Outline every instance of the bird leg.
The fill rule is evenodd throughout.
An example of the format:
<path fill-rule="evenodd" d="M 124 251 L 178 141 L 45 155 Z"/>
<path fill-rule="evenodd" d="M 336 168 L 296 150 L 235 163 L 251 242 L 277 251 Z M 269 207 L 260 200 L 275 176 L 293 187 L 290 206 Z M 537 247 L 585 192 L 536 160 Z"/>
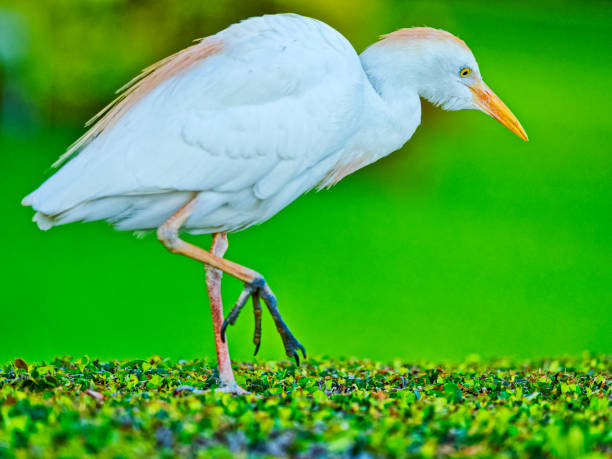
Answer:
<path fill-rule="evenodd" d="M 263 300 L 271 314 L 284 345 L 287 357 L 294 358 L 299 365 L 298 349 L 306 357 L 305 349 L 292 334 L 282 318 L 278 309 L 276 298 L 262 276 L 255 271 L 223 258 L 192 244 L 186 242 L 178 237 L 178 231 L 192 213 L 196 205 L 197 196 L 189 201 L 157 229 L 157 237 L 169 251 L 187 256 L 226 273 L 244 282 L 245 287 L 238 301 L 221 327 L 220 333 L 221 341 L 225 342 L 225 331 L 228 325 L 234 323 L 249 297 L 253 298 L 255 321 L 255 332 L 253 340 L 257 351 L 261 340 L 261 307 L 259 303 L 259 297 Z"/>
<path fill-rule="evenodd" d="M 224 320 L 223 313 L 223 307 L 221 293 L 221 285 L 222 271 L 209 265 L 204 265 L 205 273 L 205 277 L 210 303 L 211 313 L 214 333 L 220 383 L 219 391 L 237 394 L 246 394 L 247 392 L 235 382 L 233 373 L 227 343 L 221 337 L 221 328 Z M 210 252 L 217 256 L 222 257 L 228 248 L 228 243 L 226 233 L 214 233 Z"/>

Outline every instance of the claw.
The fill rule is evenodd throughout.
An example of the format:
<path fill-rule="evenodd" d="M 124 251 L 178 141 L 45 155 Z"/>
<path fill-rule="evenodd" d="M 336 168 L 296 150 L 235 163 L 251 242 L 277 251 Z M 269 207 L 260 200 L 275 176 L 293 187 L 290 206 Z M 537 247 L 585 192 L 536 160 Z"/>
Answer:
<path fill-rule="evenodd" d="M 275 323 L 277 329 L 282 339 L 286 354 L 289 358 L 295 358 L 298 365 L 299 365 L 299 358 L 296 349 L 300 349 L 305 357 L 306 355 L 305 350 L 293 335 L 283 320 L 277 305 L 277 300 L 269 287 L 264 284 L 264 286 L 260 288 L 259 293 L 269 310 Z"/>
<path fill-rule="evenodd" d="M 262 310 L 260 302 L 259 293 L 255 290 L 252 295 L 254 318 L 255 329 L 254 332 L 253 342 L 255 345 L 254 357 L 257 354 L 260 347 L 261 339 L 261 318 Z"/>
<path fill-rule="evenodd" d="M 293 335 L 283 320 L 277 306 L 277 301 L 274 295 L 262 278 L 246 284 L 238 300 L 223 323 L 220 332 L 222 341 L 226 342 L 226 331 L 228 326 L 234 324 L 242 309 L 251 295 L 253 301 L 253 305 L 255 328 L 253 339 L 255 346 L 254 356 L 258 354 L 261 342 L 261 320 L 262 308 L 260 302 L 260 298 L 263 300 L 271 314 L 277 329 L 282 339 L 286 355 L 291 358 L 295 359 L 297 367 L 300 363 L 299 350 L 306 359 L 306 353 L 305 349 L 297 340 Z"/>
<path fill-rule="evenodd" d="M 222 342 L 226 343 L 226 330 L 229 325 L 233 325 L 233 322 L 231 322 L 226 318 L 223 323 L 220 332 Z"/>
<path fill-rule="evenodd" d="M 226 341 L 225 332 L 228 325 L 227 319 L 225 319 L 222 325 L 220 332 L 222 342 L 225 343 Z"/>
<path fill-rule="evenodd" d="M 234 306 L 223 323 L 220 332 L 222 341 L 225 342 L 225 333 L 228 326 L 234 324 L 241 311 L 249 297 L 253 291 L 251 286 L 247 284 L 241 293 L 239 298 Z"/>

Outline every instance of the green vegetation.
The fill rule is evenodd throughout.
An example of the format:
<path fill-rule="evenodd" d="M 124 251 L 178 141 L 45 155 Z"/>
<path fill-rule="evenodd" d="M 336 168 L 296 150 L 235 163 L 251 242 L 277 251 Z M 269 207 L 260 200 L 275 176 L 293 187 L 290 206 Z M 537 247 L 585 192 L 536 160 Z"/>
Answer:
<path fill-rule="evenodd" d="M 526 362 L 500 360 L 481 363 L 476 357 L 457 365 L 443 367 L 422 363 L 416 366 L 397 361 L 389 366 L 369 361 L 311 359 L 299 368 L 287 362 L 237 365 L 240 383 L 252 393 L 238 398 L 214 392 L 215 374 L 209 363 L 198 361 L 171 361 L 157 357 L 147 360 L 102 362 L 83 359 L 59 358 L 49 364 L 29 365 L 20 358 L 0 370 L 0 457 L 80 457 L 96 453 L 106 457 L 149 456 L 263 456 L 344 457 L 366 453 L 376 456 L 531 457 L 605 457 L 612 454 L 612 413 L 609 405 L 612 394 L 611 356 L 586 356 L 582 358 Z"/>

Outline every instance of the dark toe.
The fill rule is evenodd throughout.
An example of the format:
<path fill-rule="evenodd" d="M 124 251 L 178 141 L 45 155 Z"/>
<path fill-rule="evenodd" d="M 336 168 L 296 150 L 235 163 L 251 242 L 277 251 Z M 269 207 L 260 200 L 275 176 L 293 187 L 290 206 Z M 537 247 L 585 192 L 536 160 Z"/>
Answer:
<path fill-rule="evenodd" d="M 220 331 L 221 339 L 225 344 L 226 338 L 226 330 L 230 323 L 227 318 L 226 320 L 225 318 Z"/>

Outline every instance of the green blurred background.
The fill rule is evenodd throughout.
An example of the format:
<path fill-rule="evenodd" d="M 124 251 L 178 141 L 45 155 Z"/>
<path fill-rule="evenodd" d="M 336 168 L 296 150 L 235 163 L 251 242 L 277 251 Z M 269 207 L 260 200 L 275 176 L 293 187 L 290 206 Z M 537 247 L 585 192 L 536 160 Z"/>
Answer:
<path fill-rule="evenodd" d="M 259 14 L 291 11 L 321 19 L 341 31 L 360 52 L 380 35 L 401 27 L 427 25 L 446 29 L 462 37 L 474 51 L 486 81 L 518 116 L 532 140 L 525 144 L 493 120 L 476 111 L 443 112 L 424 102 L 423 124 L 403 150 L 351 176 L 330 191 L 307 194 L 264 225 L 230 236 L 229 258 L 263 272 L 278 296 L 283 315 L 310 354 L 388 359 L 453 361 L 468 355 L 534 357 L 591 351 L 612 352 L 612 173 L 610 106 L 612 8 L 610 2 L 362 1 L 295 0 L 230 1 L 0 0 L 0 150 L 3 170 L 0 201 L 3 223 L 0 362 L 19 357 L 36 361 L 62 355 L 133 359 L 157 354 L 175 358 L 214 357 L 213 335 L 201 264 L 166 252 L 153 235 L 141 240 L 100 223 L 69 225 L 41 233 L 31 221 L 32 210 L 20 206 L 20 200 L 50 174 L 49 166 L 82 131 L 82 123 L 113 98 L 113 92 L 145 66 L 243 18 Z M 229 333 L 231 355 L 236 360 L 252 359 L 252 314 L 246 311 Z M 266 313 L 260 359 L 284 357 L 279 338 Z M 227 310 L 240 291 L 240 282 L 226 276 L 223 289 Z M 201 246 L 209 246 L 210 236 L 188 237 Z"/>

